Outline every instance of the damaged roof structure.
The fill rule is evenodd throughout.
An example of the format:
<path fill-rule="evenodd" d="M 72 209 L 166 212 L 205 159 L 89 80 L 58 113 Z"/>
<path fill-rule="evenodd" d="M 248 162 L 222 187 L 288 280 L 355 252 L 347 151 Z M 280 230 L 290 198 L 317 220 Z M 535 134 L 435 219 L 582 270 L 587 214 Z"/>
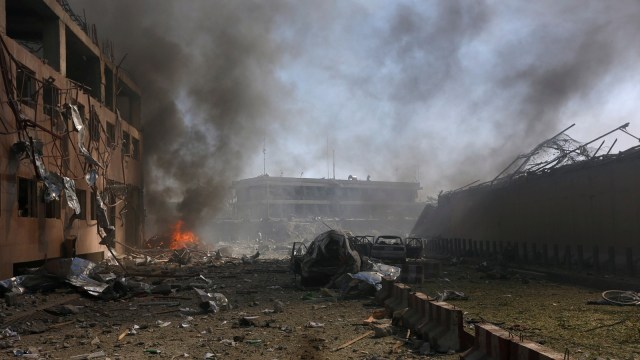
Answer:
<path fill-rule="evenodd" d="M 473 183 L 461 188 L 439 194 L 436 208 L 426 207 L 413 229 L 414 233 L 431 239 L 429 246 L 432 251 L 471 256 L 498 255 L 515 262 L 560 266 L 565 268 L 624 274 L 635 276 L 639 271 L 640 251 L 637 240 L 640 235 L 639 216 L 640 191 L 637 185 L 640 178 L 640 144 L 616 153 L 611 152 L 617 141 L 612 134 L 639 138 L 628 132 L 626 123 L 585 143 L 578 142 L 564 133 L 574 125 L 541 143 L 528 153 L 520 155 L 492 180 L 479 184 Z"/>
<path fill-rule="evenodd" d="M 12 276 L 22 265 L 33 266 L 46 259 L 79 255 L 96 260 L 102 259 L 107 250 L 140 243 L 143 233 L 143 180 L 141 163 L 143 138 L 140 128 L 141 105 L 139 88 L 115 61 L 112 42 L 99 40 L 95 26 L 90 26 L 73 12 L 66 0 L 50 1 L 42 0 L 32 1 L 2 0 L 0 6 L 0 66 L 2 81 L 0 88 L 0 140 L 2 144 L 0 188 L 0 278 Z"/>

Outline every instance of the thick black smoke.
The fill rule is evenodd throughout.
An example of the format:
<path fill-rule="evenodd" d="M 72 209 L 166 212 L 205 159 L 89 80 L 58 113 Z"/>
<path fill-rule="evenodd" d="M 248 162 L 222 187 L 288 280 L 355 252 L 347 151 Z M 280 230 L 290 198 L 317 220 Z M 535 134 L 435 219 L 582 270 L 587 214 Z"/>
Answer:
<path fill-rule="evenodd" d="M 160 224 L 172 223 L 178 215 L 191 226 L 199 226 L 224 205 L 230 183 L 241 175 L 248 154 L 260 150 L 266 131 L 266 122 L 279 117 L 278 95 L 286 90 L 275 77 L 276 66 L 285 52 L 273 38 L 276 23 L 287 13 L 277 2 L 195 1 L 182 2 L 150 0 L 134 1 L 118 0 L 105 2 L 77 1 L 75 6 L 85 8 L 89 22 L 97 22 L 101 33 L 114 42 L 120 56 L 128 54 L 123 64 L 141 87 L 143 94 L 143 119 L 147 211 Z"/>
<path fill-rule="evenodd" d="M 266 138 L 269 175 L 324 177 L 329 175 L 327 141 L 336 152 L 337 177 L 344 178 L 349 174 L 381 180 L 420 180 L 427 194 L 458 187 L 477 179 L 490 179 L 513 158 L 573 122 L 586 136 L 597 135 L 625 122 L 640 109 L 630 100 L 640 95 L 636 82 L 640 80 L 640 2 L 544 1 L 511 3 L 452 1 L 421 2 L 353 1 L 334 2 L 308 1 L 206 1 L 128 0 L 104 1 L 74 0 L 75 9 L 85 8 L 89 21 L 98 23 L 100 33 L 115 41 L 116 49 L 129 54 L 123 66 L 132 72 L 143 90 L 147 211 L 163 222 L 179 215 L 195 225 L 213 216 L 224 203 L 227 187 L 233 179 L 262 174 L 262 144 Z M 174 211 L 171 200 L 179 201 Z"/>

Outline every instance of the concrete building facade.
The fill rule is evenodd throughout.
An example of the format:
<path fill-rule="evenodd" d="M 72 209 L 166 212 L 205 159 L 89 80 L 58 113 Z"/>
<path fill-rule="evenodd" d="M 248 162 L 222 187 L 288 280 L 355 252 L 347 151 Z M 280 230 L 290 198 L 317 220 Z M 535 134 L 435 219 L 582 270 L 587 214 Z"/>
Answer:
<path fill-rule="evenodd" d="M 46 259 L 75 255 L 101 259 L 107 248 L 99 243 L 138 245 L 143 235 L 143 177 L 141 163 L 143 153 L 140 90 L 130 77 L 117 67 L 110 42 L 98 40 L 95 27 L 90 27 L 74 14 L 65 0 L 0 0 L 0 62 L 2 82 L 0 86 L 0 254 L 0 278 L 11 276 L 21 265 L 36 265 Z"/>
<path fill-rule="evenodd" d="M 240 180 L 233 183 L 234 197 L 234 217 L 240 219 L 261 219 L 272 218 L 276 219 L 291 218 L 307 218 L 312 217 L 350 219 L 401 219 L 407 217 L 415 218 L 425 204 L 417 203 L 418 192 L 421 188 L 419 183 L 407 182 L 367 181 L 301 178 L 259 176 L 254 178 Z"/>

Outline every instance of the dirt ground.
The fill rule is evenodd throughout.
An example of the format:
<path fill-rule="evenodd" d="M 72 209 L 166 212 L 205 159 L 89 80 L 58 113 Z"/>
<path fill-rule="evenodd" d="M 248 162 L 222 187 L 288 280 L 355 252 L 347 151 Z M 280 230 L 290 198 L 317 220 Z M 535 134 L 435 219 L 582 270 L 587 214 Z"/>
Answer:
<path fill-rule="evenodd" d="M 325 297 L 320 289 L 302 289 L 297 287 L 286 260 L 259 260 L 252 264 L 244 264 L 238 259 L 230 259 L 223 264 L 201 267 L 169 265 L 138 266 L 131 271 L 143 275 L 139 280 L 155 284 L 164 284 L 178 290 L 169 296 L 146 294 L 122 300 L 106 301 L 82 295 L 72 288 L 58 289 L 52 293 L 21 295 L 14 306 L 0 306 L 0 331 L 8 328 L 17 331 L 21 336 L 0 338 L 0 359 L 15 358 L 14 351 L 29 351 L 39 355 L 23 355 L 27 358 L 71 359 L 79 355 L 103 352 L 107 359 L 181 359 L 412 359 L 458 359 L 460 355 L 422 355 L 393 336 L 380 338 L 366 337 L 341 350 L 333 351 L 337 347 L 372 330 L 362 323 L 377 307 L 370 298 L 347 300 Z M 587 300 L 598 300 L 601 292 L 578 287 L 556 284 L 535 275 L 517 275 L 504 280 L 490 279 L 470 266 L 460 265 L 453 267 L 445 266 L 441 277 L 413 287 L 433 296 L 446 289 L 464 292 L 470 299 L 448 301 L 464 310 L 467 329 L 471 333 L 473 321 L 488 321 L 561 352 L 568 349 L 573 359 L 640 359 L 640 316 L 638 307 L 586 305 Z M 209 288 L 226 296 L 232 308 L 214 313 L 194 314 L 201 300 L 191 286 L 205 284 L 200 275 L 211 281 Z M 67 309 L 70 315 L 52 314 L 61 310 Z"/>

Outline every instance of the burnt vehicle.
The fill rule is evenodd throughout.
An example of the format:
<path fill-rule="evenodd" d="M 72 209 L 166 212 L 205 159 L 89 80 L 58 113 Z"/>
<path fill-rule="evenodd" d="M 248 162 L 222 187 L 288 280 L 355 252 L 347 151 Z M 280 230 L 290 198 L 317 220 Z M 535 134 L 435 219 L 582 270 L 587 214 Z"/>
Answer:
<path fill-rule="evenodd" d="M 391 263 L 406 263 L 407 253 L 405 244 L 402 237 L 394 235 L 382 235 L 377 237 L 371 249 L 370 257 L 373 258 L 385 261 Z"/>
<path fill-rule="evenodd" d="M 405 237 L 406 249 L 406 257 L 410 259 L 419 259 L 423 257 L 426 246 L 426 239 L 418 237 Z"/>
<path fill-rule="evenodd" d="M 357 235 L 355 236 L 349 236 L 349 242 L 352 249 L 356 250 L 361 257 L 365 256 L 369 258 L 375 237 L 372 235 Z"/>
<path fill-rule="evenodd" d="M 320 234 L 307 246 L 299 242 L 294 243 L 291 253 L 290 267 L 294 274 L 300 275 L 300 282 L 302 286 L 322 286 L 331 287 L 334 285 L 334 281 L 342 275 L 348 273 L 356 273 L 360 271 L 361 261 L 359 254 L 353 249 L 352 249 L 347 237 L 344 233 L 334 230 L 330 230 Z"/>

